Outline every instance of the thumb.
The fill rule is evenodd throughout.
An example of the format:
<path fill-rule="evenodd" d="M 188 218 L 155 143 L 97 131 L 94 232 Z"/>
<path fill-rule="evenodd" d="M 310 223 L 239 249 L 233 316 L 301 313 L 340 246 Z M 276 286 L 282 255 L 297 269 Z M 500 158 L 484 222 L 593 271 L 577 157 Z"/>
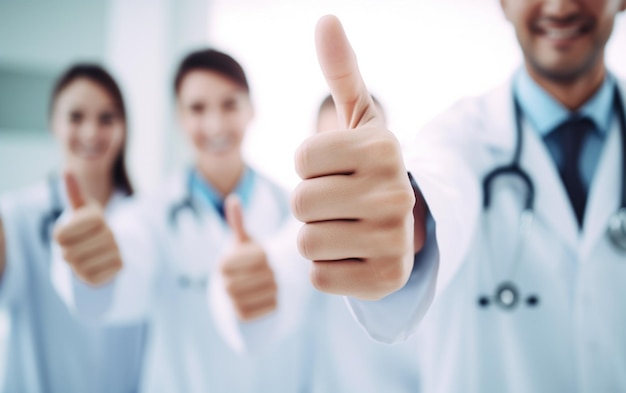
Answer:
<path fill-rule="evenodd" d="M 64 173 L 64 179 L 66 190 L 67 195 L 72 208 L 76 210 L 82 207 L 86 204 L 86 200 L 81 190 L 77 180 L 73 173 L 68 171 Z"/>
<path fill-rule="evenodd" d="M 250 238 L 245 229 L 242 210 L 241 203 L 238 197 L 234 194 L 230 194 L 225 201 L 225 214 L 227 222 L 230 227 L 233 231 L 238 242 L 243 243 L 248 242 Z"/>
<path fill-rule="evenodd" d="M 376 122 L 383 123 L 374 106 L 373 101 L 361 76 L 358 66 L 356 56 L 349 42 L 339 19 L 333 15 L 327 15 L 319 19 L 316 28 L 315 37 L 318 61 L 335 103 L 340 122 L 347 128 L 354 129 L 367 123 Z"/>

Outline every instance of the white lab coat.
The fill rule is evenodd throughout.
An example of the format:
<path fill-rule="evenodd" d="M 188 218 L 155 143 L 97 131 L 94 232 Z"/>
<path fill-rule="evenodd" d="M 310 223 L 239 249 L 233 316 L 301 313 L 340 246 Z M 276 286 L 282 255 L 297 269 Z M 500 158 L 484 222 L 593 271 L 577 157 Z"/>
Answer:
<path fill-rule="evenodd" d="M 313 306 L 307 313 L 309 342 L 310 348 L 307 352 L 313 359 L 311 373 L 311 391 L 317 393 L 325 393 L 329 392 L 346 393 L 352 392 L 367 393 L 392 392 L 397 393 L 416 393 L 420 391 L 420 378 L 418 370 L 418 349 L 416 339 L 411 338 L 405 342 L 397 343 L 392 345 L 376 342 L 370 338 L 361 326 L 357 323 L 347 307 L 344 297 L 315 292 Z"/>
<path fill-rule="evenodd" d="M 52 221 L 48 227 L 42 226 L 42 221 L 53 208 L 52 188 L 43 182 L 29 188 L 4 195 L 0 204 L 0 212 L 4 225 L 7 253 L 7 264 L 3 275 L 0 279 L 0 307 L 7 311 L 11 327 L 8 342 L 4 388 L 0 391 L 13 392 L 53 392 L 68 393 L 97 392 L 128 393 L 137 391 L 144 346 L 145 326 L 141 325 L 105 328 L 77 320 L 70 312 L 57 294 L 50 280 L 50 243 L 43 243 L 42 230 L 52 230 Z M 126 198 L 120 194 L 113 197 L 107 208 L 107 214 L 122 204 Z M 58 198 L 57 203 L 65 205 L 66 201 L 60 182 L 54 184 Z"/>
<path fill-rule="evenodd" d="M 436 239 L 427 251 L 432 257 L 422 261 L 403 289 L 377 302 L 349 301 L 358 319 L 375 338 L 384 341 L 403 339 L 417 330 L 420 342 L 421 374 L 425 392 L 626 392 L 626 311 L 623 301 L 626 291 L 626 255 L 617 252 L 606 235 L 608 219 L 620 205 L 622 181 L 622 156 L 619 127 L 616 120 L 609 133 L 589 193 L 583 228 L 579 235 L 576 219 L 555 166 L 541 138 L 526 124 L 521 164 L 534 181 L 536 192 L 535 220 L 532 231 L 524 247 L 514 280 L 523 297 L 536 293 L 540 299 L 539 307 L 532 308 L 524 304 L 509 312 L 493 307 L 482 309 L 477 306 L 478 295 L 493 293 L 497 284 L 509 278 L 525 189 L 512 179 L 501 179 L 494 192 L 495 202 L 489 215 L 483 214 L 481 182 L 486 172 L 512 160 L 515 138 L 511 81 L 504 86 L 484 96 L 462 101 L 427 127 L 410 147 L 407 164 L 424 195 L 436 224 Z"/>
<path fill-rule="evenodd" d="M 124 267 L 113 283 L 111 293 L 89 289 L 74 278 L 59 254 L 55 259 L 54 283 L 68 305 L 86 318 L 98 318 L 112 324 L 121 321 L 148 320 L 150 324 L 146 363 L 140 389 L 145 392 L 294 392 L 302 390 L 304 368 L 302 352 L 303 341 L 291 312 L 277 313 L 248 324 L 238 322 L 217 270 L 219 260 L 234 242 L 232 232 L 212 206 L 197 199 L 199 217 L 189 208 L 181 210 L 177 217 L 175 227 L 170 224 L 170 209 L 188 195 L 188 171 L 181 171 L 150 197 L 141 199 L 110 221 L 122 254 Z M 244 206 L 244 222 L 251 236 L 264 245 L 279 285 L 278 308 L 303 304 L 298 299 L 302 289 L 291 269 L 301 270 L 304 262 L 298 254 L 295 243 L 297 228 L 292 230 L 286 195 L 271 182 L 256 175 L 248 207 Z M 106 305 L 99 310 L 83 307 L 82 299 L 98 298 Z"/>

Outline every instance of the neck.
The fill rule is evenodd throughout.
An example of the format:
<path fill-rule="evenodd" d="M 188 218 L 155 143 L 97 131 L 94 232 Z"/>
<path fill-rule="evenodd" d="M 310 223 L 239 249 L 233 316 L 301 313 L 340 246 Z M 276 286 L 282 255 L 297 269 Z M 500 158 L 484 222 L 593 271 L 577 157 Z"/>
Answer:
<path fill-rule="evenodd" d="M 561 103 L 565 107 L 571 111 L 575 111 L 579 109 L 596 93 L 603 83 L 606 73 L 604 63 L 600 61 L 583 75 L 571 80 L 559 80 L 551 78 L 536 71 L 533 67 L 526 63 L 526 68 L 531 78 L 553 97 Z"/>
<path fill-rule="evenodd" d="M 228 165 L 198 165 L 198 169 L 201 175 L 219 192 L 222 197 L 225 197 L 234 191 L 243 175 L 245 167 L 244 162 L 239 158 L 236 162 Z"/>
<path fill-rule="evenodd" d="M 109 175 L 97 176 L 93 176 L 93 175 L 76 173 L 78 182 L 83 193 L 96 200 L 102 207 L 106 206 L 114 191 L 112 180 Z"/>

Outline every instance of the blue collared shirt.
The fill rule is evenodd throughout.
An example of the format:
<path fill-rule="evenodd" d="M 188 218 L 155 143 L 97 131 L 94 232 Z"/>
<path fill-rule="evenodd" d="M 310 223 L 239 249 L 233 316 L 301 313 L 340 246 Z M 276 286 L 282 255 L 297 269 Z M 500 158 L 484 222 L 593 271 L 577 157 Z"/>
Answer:
<path fill-rule="evenodd" d="M 196 197 L 214 207 L 221 217 L 224 218 L 224 202 L 225 196 L 222 196 L 209 182 L 204 179 L 196 169 L 193 169 L 191 175 L 191 191 L 193 196 Z M 233 193 L 237 195 L 241 201 L 243 209 L 248 206 L 254 183 L 255 175 L 254 171 L 248 167 L 246 167 L 242 176 Z"/>
<path fill-rule="evenodd" d="M 614 77 L 608 73 L 600 89 L 575 113 L 566 108 L 538 85 L 530 76 L 524 67 L 517 74 L 514 81 L 514 90 L 521 107 L 524 116 L 531 126 L 545 142 L 548 149 L 557 167 L 561 168 L 563 164 L 563 155 L 561 147 L 557 139 L 553 137 L 555 129 L 569 118 L 576 114 L 582 117 L 588 117 L 595 123 L 595 130 L 586 135 L 581 153 L 581 158 L 579 163 L 584 185 L 588 191 L 598 164 L 602 149 L 615 115 L 614 105 L 614 96 L 616 81 Z"/>

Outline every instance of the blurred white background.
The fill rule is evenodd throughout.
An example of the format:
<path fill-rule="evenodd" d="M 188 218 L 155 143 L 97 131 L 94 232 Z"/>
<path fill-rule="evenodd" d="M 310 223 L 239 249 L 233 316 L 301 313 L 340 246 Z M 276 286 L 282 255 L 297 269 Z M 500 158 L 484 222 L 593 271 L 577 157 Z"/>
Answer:
<path fill-rule="evenodd" d="M 403 142 L 427 121 L 463 96 L 478 94 L 503 82 L 520 65 L 521 57 L 513 31 L 503 16 L 498 0 L 335 0 L 297 1 L 214 0 L 211 8 L 209 34 L 212 43 L 233 53 L 245 66 L 251 81 L 257 110 L 257 118 L 247 140 L 246 151 L 251 162 L 288 187 L 295 185 L 297 181 L 292 162 L 293 153 L 299 144 L 312 130 L 318 105 L 327 92 L 316 58 L 313 35 L 315 23 L 320 16 L 331 12 L 341 19 L 357 55 L 363 76 L 372 93 L 380 99 L 388 114 L 389 126 Z M 622 77 L 626 76 L 626 24 L 621 16 L 608 52 L 609 65 Z"/>
<path fill-rule="evenodd" d="M 247 70 L 257 114 L 244 147 L 248 160 L 257 168 L 289 189 L 297 182 L 292 160 L 295 149 L 312 131 L 317 107 L 327 91 L 316 61 L 313 37 L 315 23 L 320 16 L 332 12 L 340 17 L 356 51 L 365 81 L 386 109 L 390 127 L 403 142 L 429 119 L 461 97 L 479 93 L 506 80 L 520 63 L 520 55 L 513 32 L 502 15 L 498 0 L 111 0 L 66 0 L 59 2 L 38 1 L 20 2 L 0 2 L 0 192 L 31 184 L 59 166 L 56 148 L 46 129 L 47 97 L 55 76 L 75 60 L 100 61 L 111 69 L 123 86 L 130 114 L 130 172 L 140 191 L 151 191 L 170 170 L 190 163 L 189 153 L 176 125 L 173 107 L 171 80 L 178 61 L 189 50 L 207 45 L 213 45 L 234 55 Z M 626 20 L 620 16 L 607 55 L 611 70 L 626 79 Z M 0 314 L 0 335 L 6 335 L 6 320 Z"/>

